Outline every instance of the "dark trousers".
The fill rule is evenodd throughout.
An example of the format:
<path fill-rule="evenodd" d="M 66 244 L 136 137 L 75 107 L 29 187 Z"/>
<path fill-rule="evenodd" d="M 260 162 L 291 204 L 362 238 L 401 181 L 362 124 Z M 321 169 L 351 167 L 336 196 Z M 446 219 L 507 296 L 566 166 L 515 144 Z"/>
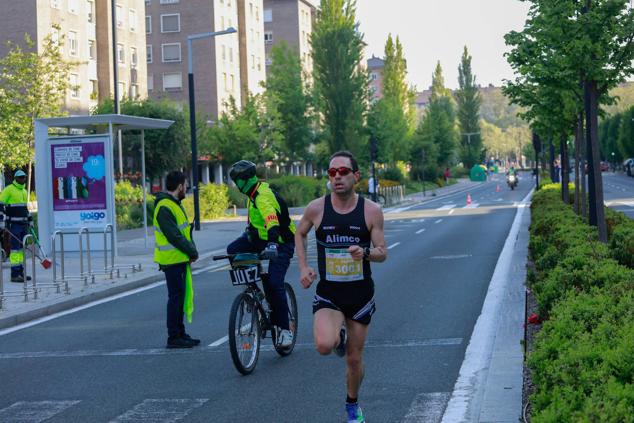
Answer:
<path fill-rule="evenodd" d="M 24 223 L 9 223 L 9 230 L 11 234 L 11 252 L 23 251 L 23 244 L 22 242 L 24 237 L 27 233 L 28 225 Z M 24 274 L 24 270 L 22 262 L 17 263 L 11 262 L 11 277 L 22 277 Z"/>
<path fill-rule="evenodd" d="M 185 328 L 183 323 L 184 313 L 185 283 L 187 262 L 163 267 L 162 268 L 165 274 L 168 293 L 167 312 L 167 322 L 168 336 L 171 338 L 177 338 L 185 335 Z"/>
<path fill-rule="evenodd" d="M 277 326 L 283 329 L 289 329 L 288 305 L 284 283 L 285 276 L 294 253 L 294 242 L 279 244 L 277 259 L 270 261 L 268 270 L 269 274 L 268 280 L 264 285 L 264 289 L 266 297 L 272 309 L 272 323 Z M 245 232 L 243 235 L 231 243 L 227 248 L 227 254 L 246 253 L 259 253 L 266 248 L 267 241 L 258 240 L 250 242 Z"/>

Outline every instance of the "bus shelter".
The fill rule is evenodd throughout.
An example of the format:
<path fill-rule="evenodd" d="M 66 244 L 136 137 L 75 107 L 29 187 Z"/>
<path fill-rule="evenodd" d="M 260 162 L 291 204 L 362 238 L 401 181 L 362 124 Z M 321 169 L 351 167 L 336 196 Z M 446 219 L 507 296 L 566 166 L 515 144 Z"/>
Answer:
<path fill-rule="evenodd" d="M 81 230 L 85 230 L 90 238 L 90 244 L 94 250 L 106 249 L 104 236 L 97 233 L 110 229 L 113 233 L 113 250 L 116 255 L 116 224 L 114 162 L 114 135 L 117 131 L 141 130 L 141 160 L 143 188 L 143 227 L 146 246 L 148 241 L 145 155 L 145 129 L 168 129 L 174 121 L 115 114 L 106 115 L 79 116 L 39 119 L 35 120 L 35 177 L 38 208 L 38 235 L 43 248 L 47 253 L 51 251 L 51 237 L 58 231 L 77 234 Z M 66 251 L 77 251 L 79 245 L 69 242 Z"/>

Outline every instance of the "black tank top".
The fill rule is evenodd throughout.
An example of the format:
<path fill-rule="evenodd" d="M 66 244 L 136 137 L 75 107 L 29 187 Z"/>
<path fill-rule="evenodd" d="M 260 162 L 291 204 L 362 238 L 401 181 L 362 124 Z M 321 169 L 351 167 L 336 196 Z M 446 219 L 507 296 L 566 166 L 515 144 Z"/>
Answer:
<path fill-rule="evenodd" d="M 370 280 L 371 274 L 370 264 L 368 260 L 354 261 L 347 251 L 348 246 L 358 245 L 363 248 L 371 246 L 371 235 L 365 221 L 364 210 L 364 198 L 359 195 L 356 207 L 352 212 L 345 214 L 339 214 L 333 208 L 330 194 L 325 196 L 323 217 L 321 223 L 316 231 L 316 235 L 318 258 L 318 267 L 321 280 L 331 282 L 350 282 L 366 280 Z"/>

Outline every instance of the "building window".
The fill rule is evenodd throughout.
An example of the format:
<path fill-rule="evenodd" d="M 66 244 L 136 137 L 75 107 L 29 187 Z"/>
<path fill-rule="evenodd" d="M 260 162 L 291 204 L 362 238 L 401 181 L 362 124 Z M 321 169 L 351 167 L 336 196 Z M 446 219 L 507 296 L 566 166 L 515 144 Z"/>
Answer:
<path fill-rule="evenodd" d="M 59 9 L 61 8 L 61 0 L 51 0 L 51 2 L 50 4 L 52 8 Z"/>
<path fill-rule="evenodd" d="M 124 45 L 122 44 L 117 44 L 117 53 L 118 63 L 125 63 L 125 56 Z"/>
<path fill-rule="evenodd" d="M 233 74 L 230 75 L 230 80 L 231 82 L 230 87 L 231 91 L 234 91 L 235 87 L 235 78 Z"/>
<path fill-rule="evenodd" d="M 151 34 L 152 32 L 152 18 L 151 16 L 147 16 L 145 17 L 146 29 L 146 34 Z"/>
<path fill-rule="evenodd" d="M 130 49 L 131 65 L 132 68 L 136 68 L 138 64 L 138 57 L 137 50 L 135 47 L 131 47 Z"/>
<path fill-rule="evenodd" d="M 250 16 L 253 17 L 254 13 L 253 3 L 249 3 L 249 8 Z"/>
<path fill-rule="evenodd" d="M 251 55 L 251 69 L 255 70 L 255 55 Z"/>
<path fill-rule="evenodd" d="M 161 32 L 163 33 L 176 32 L 180 32 L 180 14 L 162 14 L 161 17 Z"/>
<path fill-rule="evenodd" d="M 90 23 L 94 23 L 95 22 L 94 9 L 94 1 L 90 0 L 87 0 L 86 4 L 87 10 L 87 14 L 88 20 Z"/>
<path fill-rule="evenodd" d="M 130 95 L 133 100 L 135 100 L 138 98 L 139 94 L 138 84 L 131 84 L 131 90 Z"/>
<path fill-rule="evenodd" d="M 373 81 L 377 80 L 378 79 L 378 75 L 374 72 L 373 71 L 370 75 L 370 79 Z"/>
<path fill-rule="evenodd" d="M 177 91 L 182 90 L 182 73 L 178 72 L 171 73 L 163 73 L 163 90 L 168 91 Z"/>
<path fill-rule="evenodd" d="M 77 31 L 69 31 L 68 35 L 69 55 L 72 56 L 78 56 Z"/>
<path fill-rule="evenodd" d="M 266 23 L 274 21 L 273 20 L 273 16 L 272 9 L 264 9 L 263 15 L 265 24 Z"/>
<path fill-rule="evenodd" d="M 60 38 L 60 31 L 58 27 L 53 27 L 51 31 L 51 40 L 54 46 L 58 47 L 60 50 L 60 54 L 63 50 L 63 48 L 61 47 L 59 42 Z"/>
<path fill-rule="evenodd" d="M 255 34 L 253 29 L 250 29 L 250 38 L 253 43 L 255 40 Z"/>
<path fill-rule="evenodd" d="M 119 5 L 117 5 L 116 8 L 116 17 L 117 27 L 119 28 L 123 28 L 124 24 L 123 7 Z"/>
<path fill-rule="evenodd" d="M 181 43 L 171 43 L 169 44 L 162 44 L 161 49 L 162 47 L 162 60 L 164 63 L 175 62 L 181 62 Z"/>
<path fill-rule="evenodd" d="M 225 25 L 225 20 L 224 16 L 221 16 L 221 20 L 220 29 L 223 30 L 226 28 Z"/>
<path fill-rule="evenodd" d="M 179 3 L 180 0 L 160 0 L 160 4 L 174 4 Z"/>
<path fill-rule="evenodd" d="M 118 94 L 119 100 L 123 100 L 126 94 L 126 87 L 125 82 L 118 82 Z"/>
<path fill-rule="evenodd" d="M 227 7 L 231 7 L 231 0 L 227 0 Z"/>
<path fill-rule="evenodd" d="M 153 49 L 152 45 L 146 45 L 146 59 L 147 63 L 152 63 L 153 61 Z"/>
<path fill-rule="evenodd" d="M 89 58 L 92 60 L 96 60 L 96 45 L 95 40 L 88 40 L 88 44 Z"/>
<path fill-rule="evenodd" d="M 78 99 L 80 95 L 79 75 L 77 74 L 71 73 L 70 76 L 70 92 L 71 98 Z"/>
<path fill-rule="evenodd" d="M 153 74 L 149 74 L 147 80 L 147 87 L 148 91 L 153 91 L 154 89 L 154 81 Z"/>
<path fill-rule="evenodd" d="M 229 49 L 229 59 L 230 63 L 233 63 L 233 49 L 231 46 Z"/>
<path fill-rule="evenodd" d="M 151 0 L 145 0 L 145 4 L 146 6 L 150 6 L 151 4 Z"/>
<path fill-rule="evenodd" d="M 257 59 L 257 70 L 260 71 L 261 71 L 261 59 L 259 56 Z"/>
<path fill-rule="evenodd" d="M 91 88 L 90 95 L 90 99 L 93 100 L 97 100 L 98 98 L 98 81 L 96 80 L 90 80 L 90 90 Z"/>
<path fill-rule="evenodd" d="M 260 18 L 259 13 L 259 9 L 256 5 L 255 10 L 255 14 L 256 22 L 259 22 Z"/>
<path fill-rule="evenodd" d="M 226 60 L 226 47 L 227 46 L 223 45 L 222 46 L 221 52 L 222 50 L 221 56 L 223 61 Z"/>
<path fill-rule="evenodd" d="M 68 0 L 68 9 L 69 13 L 76 14 L 78 14 L 78 0 Z"/>
<path fill-rule="evenodd" d="M 273 32 L 271 31 L 266 31 L 264 34 L 264 38 L 265 44 L 272 44 L 273 42 Z"/>
<path fill-rule="evenodd" d="M 129 21 L 129 28 L 131 32 L 136 32 L 137 30 L 137 15 L 135 10 L 133 9 L 129 9 L 128 13 Z"/>
<path fill-rule="evenodd" d="M 223 73 L 223 83 L 225 91 L 228 91 L 228 85 L 227 74 L 225 73 Z"/>

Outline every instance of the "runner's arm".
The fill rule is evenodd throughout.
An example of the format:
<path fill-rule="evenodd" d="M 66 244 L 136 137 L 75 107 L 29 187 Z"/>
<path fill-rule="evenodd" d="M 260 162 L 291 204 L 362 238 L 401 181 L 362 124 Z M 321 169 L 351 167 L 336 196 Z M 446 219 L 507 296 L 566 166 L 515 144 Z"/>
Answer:
<path fill-rule="evenodd" d="M 368 259 L 370 262 L 384 262 L 387 257 L 387 251 L 384 234 L 384 217 L 380 206 L 373 203 L 368 209 L 369 219 L 372 245 Z"/>

